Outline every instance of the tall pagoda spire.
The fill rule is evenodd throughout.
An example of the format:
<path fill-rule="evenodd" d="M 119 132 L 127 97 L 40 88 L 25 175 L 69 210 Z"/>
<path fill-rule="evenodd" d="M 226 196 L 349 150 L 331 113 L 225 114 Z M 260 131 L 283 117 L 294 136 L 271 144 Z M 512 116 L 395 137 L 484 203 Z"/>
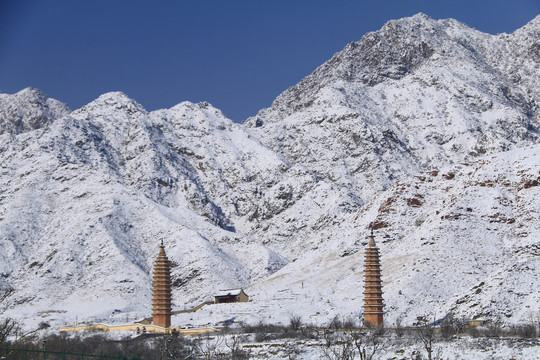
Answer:
<path fill-rule="evenodd" d="M 371 233 L 369 243 L 366 249 L 365 262 L 364 298 L 364 322 L 367 327 L 378 327 L 383 325 L 383 306 L 381 273 L 380 266 L 379 251 L 375 243 L 373 232 L 373 228 L 371 228 Z"/>
<path fill-rule="evenodd" d="M 164 245 L 162 239 L 159 252 L 154 265 L 153 288 L 153 323 L 154 325 L 166 328 L 170 327 L 171 323 L 171 315 L 172 311 L 171 304 L 171 291 L 170 268 L 170 263 L 165 253 Z"/>

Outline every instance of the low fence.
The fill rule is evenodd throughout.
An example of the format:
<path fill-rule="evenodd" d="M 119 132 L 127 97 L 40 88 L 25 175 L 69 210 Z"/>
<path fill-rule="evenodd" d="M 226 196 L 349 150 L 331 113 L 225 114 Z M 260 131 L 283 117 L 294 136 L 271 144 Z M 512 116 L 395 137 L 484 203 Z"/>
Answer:
<path fill-rule="evenodd" d="M 175 315 L 185 313 L 190 313 L 198 311 L 198 310 L 207 305 L 212 305 L 215 303 L 212 301 L 206 301 L 208 302 L 204 302 L 190 309 L 184 310 L 173 311 L 171 315 Z"/>
<path fill-rule="evenodd" d="M 198 310 L 207 305 L 213 305 L 215 301 L 206 301 L 190 309 L 173 311 L 172 310 L 171 315 L 176 315 L 184 313 L 190 313 L 198 311 Z M 144 319 L 139 322 L 137 322 L 138 324 L 147 325 L 152 323 L 153 317 L 149 317 Z"/>
<path fill-rule="evenodd" d="M 32 349 L 27 346 L 26 348 L 20 348 L 7 346 L 3 348 L 0 348 L 0 360 L 75 360 L 93 360 L 100 359 L 107 360 L 105 359 L 139 360 L 143 360 L 143 358 L 129 358 L 120 354 L 115 356 L 99 354 L 99 355 L 94 354 L 76 353 L 68 352 L 65 350 L 61 352 L 57 351 L 52 351 L 45 349 L 37 350 L 39 349 Z"/>

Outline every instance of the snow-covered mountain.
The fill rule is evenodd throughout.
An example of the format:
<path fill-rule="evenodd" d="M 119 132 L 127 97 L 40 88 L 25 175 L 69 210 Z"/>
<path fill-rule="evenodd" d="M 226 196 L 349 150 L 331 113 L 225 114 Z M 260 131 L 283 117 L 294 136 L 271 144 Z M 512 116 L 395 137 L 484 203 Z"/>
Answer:
<path fill-rule="evenodd" d="M 6 133 L 15 135 L 24 132 L 43 127 L 51 123 L 55 120 L 72 112 L 69 107 L 57 100 L 46 97 L 40 90 L 33 88 L 27 88 L 13 95 L 0 93 L 0 135 Z"/>
<path fill-rule="evenodd" d="M 251 291 L 263 298 L 270 295 L 273 289 L 289 289 L 302 296 L 294 297 L 293 303 L 302 304 L 299 308 L 309 309 L 314 298 L 327 305 L 315 311 L 330 311 L 330 317 L 361 313 L 364 247 L 367 243 L 365 228 L 372 222 L 376 229 L 375 234 L 382 256 L 383 285 L 387 323 L 392 324 L 400 317 L 405 324 L 410 324 L 420 315 L 442 316 L 451 311 L 457 316 L 468 318 L 498 319 L 504 322 L 514 323 L 534 319 L 538 314 L 540 299 L 540 221 L 540 144 L 482 157 L 474 162 L 456 164 L 433 171 L 423 172 L 399 182 L 377 196 L 357 214 L 351 214 L 315 233 L 310 256 L 301 257 L 278 272 L 252 287 Z M 312 297 L 304 297 L 304 292 L 312 292 Z M 304 319 L 311 316 L 303 310 Z"/>
<path fill-rule="evenodd" d="M 540 16 L 512 34 L 490 35 L 478 32 L 454 20 L 433 20 L 422 14 L 395 21 L 351 44 L 243 124 L 235 124 L 208 103 L 181 103 L 172 108 L 150 112 L 121 92 L 108 93 L 75 111 L 31 88 L 12 95 L 0 94 L 0 250 L 0 286 L 16 290 L 9 299 L 10 313 L 20 317 L 78 319 L 105 318 L 116 308 L 137 317 L 150 314 L 151 271 L 161 239 L 173 264 L 174 304 L 183 308 L 208 299 L 219 289 L 244 286 L 253 298 L 250 307 L 279 313 L 269 294 L 285 288 L 303 294 L 281 303 L 284 315 L 297 311 L 321 324 L 334 314 L 357 314 L 362 305 L 363 247 L 369 224 L 374 223 L 382 254 L 384 287 L 389 323 L 402 316 L 409 323 L 419 315 L 452 311 L 463 316 L 493 317 L 514 324 L 538 312 L 540 297 L 539 279 L 540 117 Z"/>
<path fill-rule="evenodd" d="M 440 166 L 490 153 L 537 142 L 540 117 L 538 105 L 540 74 L 539 66 L 540 30 L 540 17 L 535 18 L 530 24 L 510 35 L 493 36 L 475 31 L 454 20 L 434 20 L 421 13 L 413 17 L 389 22 L 379 31 L 365 35 L 360 41 L 351 43 L 295 86 L 282 93 L 271 106 L 245 122 L 275 150 L 291 161 L 305 165 L 320 176 L 352 189 L 367 201 L 398 179 L 427 168 Z"/>
<path fill-rule="evenodd" d="M 157 244 L 163 239 L 174 262 L 180 265 L 174 269 L 175 281 L 194 294 L 184 300 L 196 300 L 211 291 L 215 283 L 229 287 L 249 284 L 251 277 L 264 276 L 268 270 L 286 263 L 279 255 L 257 243 L 243 245 L 244 256 L 227 254 L 246 235 L 236 232 L 230 217 L 251 216 L 249 207 L 258 202 L 245 196 L 250 179 L 257 179 L 260 184 L 279 182 L 276 175 L 288 168 L 272 151 L 262 145 L 208 104 L 182 103 L 172 109 L 148 113 L 138 104 L 121 93 L 108 93 L 82 108 L 37 131 L 24 133 L 2 142 L 2 247 L 6 257 L 1 263 L 4 282 L 18 289 L 16 296 L 19 302 L 44 301 L 57 304 L 59 298 L 107 299 L 113 295 L 138 294 L 133 301 L 139 305 L 147 303 L 151 284 L 151 268 Z M 25 286 L 31 278 L 38 278 L 31 287 Z"/>

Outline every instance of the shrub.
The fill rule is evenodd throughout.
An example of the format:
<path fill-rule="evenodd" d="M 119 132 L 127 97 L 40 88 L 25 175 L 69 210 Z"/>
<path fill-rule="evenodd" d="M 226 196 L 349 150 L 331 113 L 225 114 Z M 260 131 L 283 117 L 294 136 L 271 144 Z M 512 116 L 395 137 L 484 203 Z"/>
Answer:
<path fill-rule="evenodd" d="M 289 319 L 289 326 L 292 331 L 298 331 L 302 325 L 302 319 L 300 316 L 296 315 L 291 315 Z"/>

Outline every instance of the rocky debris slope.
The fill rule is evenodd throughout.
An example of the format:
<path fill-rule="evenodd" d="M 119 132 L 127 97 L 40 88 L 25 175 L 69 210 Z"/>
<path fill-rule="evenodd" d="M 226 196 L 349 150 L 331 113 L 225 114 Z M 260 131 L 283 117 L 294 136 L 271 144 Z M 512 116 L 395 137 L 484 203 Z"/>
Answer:
<path fill-rule="evenodd" d="M 303 256 L 247 290 L 260 300 L 275 296 L 286 289 L 291 299 L 288 306 L 281 302 L 279 308 L 272 309 L 286 322 L 287 316 L 283 309 L 302 303 L 296 313 L 317 323 L 325 323 L 335 316 L 342 317 L 346 314 L 360 315 L 363 302 L 363 275 L 364 247 L 367 243 L 367 227 L 374 224 L 375 236 L 381 254 L 386 325 L 394 325 L 399 318 L 403 324 L 412 324 L 418 316 L 442 317 L 451 311 L 457 317 L 499 320 L 505 323 L 529 323 L 537 317 L 540 294 L 536 285 L 540 282 L 539 238 L 540 234 L 540 144 L 529 147 L 490 155 L 469 163 L 462 163 L 419 174 L 397 183 L 386 191 L 381 193 L 358 213 L 346 217 L 314 234 L 308 256 Z"/>

